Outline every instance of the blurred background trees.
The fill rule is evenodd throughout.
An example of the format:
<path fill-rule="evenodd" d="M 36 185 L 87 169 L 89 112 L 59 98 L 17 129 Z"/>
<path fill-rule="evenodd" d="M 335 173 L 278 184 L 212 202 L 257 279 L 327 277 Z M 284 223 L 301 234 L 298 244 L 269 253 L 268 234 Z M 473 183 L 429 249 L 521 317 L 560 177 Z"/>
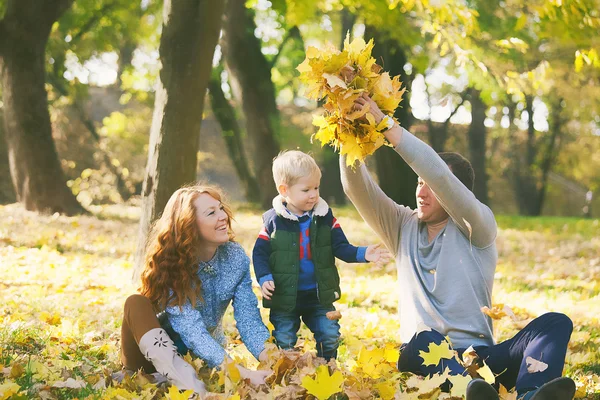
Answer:
<path fill-rule="evenodd" d="M 330 202 L 344 204 L 336 156 L 330 149 L 311 144 L 312 115 L 321 112 L 319 105 L 304 99 L 295 68 L 303 60 L 306 46 L 319 46 L 328 41 L 340 46 L 346 34 L 375 39 L 374 57 L 391 75 L 400 75 L 408 91 L 396 115 L 401 124 L 440 151 L 459 151 L 471 160 L 477 173 L 475 195 L 497 212 L 540 215 L 598 216 L 600 180 L 600 23 L 599 0 L 528 1 L 464 0 L 438 1 L 394 0 L 229 0 L 225 2 L 191 1 L 182 9 L 168 1 L 82 0 L 48 0 L 43 7 L 24 6 L 22 1 L 0 0 L 0 202 L 19 201 L 32 210 L 72 214 L 121 201 L 142 204 L 147 225 L 162 207 L 165 196 L 181 184 L 196 179 L 219 183 L 235 201 L 249 201 L 267 209 L 275 192 L 270 169 L 271 159 L 282 149 L 298 148 L 312 152 L 323 169 L 322 195 Z M 414 205 L 415 175 L 391 149 L 382 149 L 368 163 L 386 193 L 400 203 Z M 195 24 L 203 18 L 210 22 L 210 32 L 186 27 L 174 34 L 169 23 Z"/>

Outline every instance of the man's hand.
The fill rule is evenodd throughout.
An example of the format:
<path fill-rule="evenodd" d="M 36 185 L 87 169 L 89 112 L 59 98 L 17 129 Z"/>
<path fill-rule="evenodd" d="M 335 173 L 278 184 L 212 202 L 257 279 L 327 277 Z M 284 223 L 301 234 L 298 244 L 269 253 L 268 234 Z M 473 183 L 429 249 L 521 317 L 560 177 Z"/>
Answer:
<path fill-rule="evenodd" d="M 393 258 L 391 253 L 384 247 L 380 244 L 372 245 L 368 246 L 365 255 L 365 259 L 370 262 L 374 263 L 379 266 L 387 264 Z"/>
<path fill-rule="evenodd" d="M 274 281 L 265 281 L 262 286 L 261 289 L 263 297 L 264 298 L 271 301 L 271 297 L 274 292 L 275 288 L 275 286 Z"/>
<path fill-rule="evenodd" d="M 363 92 L 362 95 L 355 100 L 354 108 L 358 111 L 365 107 L 365 105 L 369 104 L 369 110 L 368 112 L 372 114 L 375 119 L 375 121 L 378 125 L 385 116 L 385 115 L 380 109 L 376 103 L 370 98 L 366 92 Z"/>
<path fill-rule="evenodd" d="M 376 103 L 364 91 L 361 96 L 355 100 L 354 105 L 355 110 L 360 110 L 368 104 L 369 108 L 368 113 L 372 114 L 376 122 L 378 125 L 385 116 Z M 399 144 L 402 136 L 403 131 L 397 123 L 393 127 L 383 132 L 383 134 L 390 143 L 395 147 Z"/>

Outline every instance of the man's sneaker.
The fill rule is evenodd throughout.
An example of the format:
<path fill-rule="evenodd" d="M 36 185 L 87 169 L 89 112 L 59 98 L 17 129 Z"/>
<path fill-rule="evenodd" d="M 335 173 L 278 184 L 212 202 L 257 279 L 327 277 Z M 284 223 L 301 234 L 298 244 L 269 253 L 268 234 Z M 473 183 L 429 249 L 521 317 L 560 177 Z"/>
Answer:
<path fill-rule="evenodd" d="M 548 382 L 538 389 L 524 394 L 523 396 L 519 397 L 519 400 L 572 400 L 576 391 L 576 386 L 573 380 L 567 377 L 560 377 Z"/>
<path fill-rule="evenodd" d="M 480 379 L 473 379 L 468 383 L 466 391 L 466 400 L 499 400 L 498 394 L 494 388 L 488 383 L 484 380 Z"/>

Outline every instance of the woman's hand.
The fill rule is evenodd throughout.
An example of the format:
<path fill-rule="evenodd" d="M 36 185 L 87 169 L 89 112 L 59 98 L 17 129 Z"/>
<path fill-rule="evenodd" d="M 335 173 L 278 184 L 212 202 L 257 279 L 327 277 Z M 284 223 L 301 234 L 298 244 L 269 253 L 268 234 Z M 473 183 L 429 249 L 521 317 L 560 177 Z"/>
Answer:
<path fill-rule="evenodd" d="M 268 353 L 266 349 L 265 349 L 259 354 L 258 359 L 260 362 L 264 362 L 268 361 Z"/>
<path fill-rule="evenodd" d="M 384 247 L 381 247 L 381 243 L 376 245 L 371 245 L 367 247 L 365 255 L 365 259 L 370 262 L 374 263 L 379 266 L 384 265 L 389 262 L 393 258 L 391 253 Z"/>
<path fill-rule="evenodd" d="M 259 385 L 265 384 L 265 380 L 268 376 L 272 374 L 272 370 L 259 370 L 253 371 L 246 368 L 240 365 L 236 365 L 239 371 L 242 379 L 249 379 L 252 385 L 258 386 Z"/>

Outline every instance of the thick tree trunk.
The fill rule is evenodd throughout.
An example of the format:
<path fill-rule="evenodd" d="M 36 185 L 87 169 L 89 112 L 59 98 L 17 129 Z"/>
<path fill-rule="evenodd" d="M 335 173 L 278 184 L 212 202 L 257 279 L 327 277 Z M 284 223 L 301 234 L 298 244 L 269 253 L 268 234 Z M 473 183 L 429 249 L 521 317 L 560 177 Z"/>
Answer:
<path fill-rule="evenodd" d="M 156 93 L 154 113 L 150 135 L 149 155 L 142 193 L 142 210 L 138 240 L 138 250 L 136 256 L 136 272 L 133 279 L 137 279 L 142 264 L 146 241 L 150 225 L 160 215 L 173 192 L 183 185 L 195 181 L 197 168 L 197 155 L 204 100 L 212 67 L 212 61 L 219 34 L 224 2 L 208 0 L 181 1 L 165 0 L 164 4 L 162 33 L 159 50 L 162 67 Z"/>
<path fill-rule="evenodd" d="M 209 84 L 209 92 L 212 110 L 221 127 L 222 135 L 225 141 L 229 156 L 234 166 L 239 179 L 243 186 L 246 200 L 252 202 L 259 202 L 260 198 L 260 190 L 256 179 L 251 172 L 246 155 L 242 138 L 242 133 L 236 117 L 235 109 L 228 101 L 221 87 L 221 80 L 220 73 L 222 69 L 218 68 L 213 70 Z"/>
<path fill-rule="evenodd" d="M 427 123 L 428 131 L 429 143 L 434 150 L 439 153 L 445 151 L 445 145 L 448 138 L 449 129 L 449 125 L 448 120 L 438 125 L 428 118 Z"/>
<path fill-rule="evenodd" d="M 45 86 L 45 49 L 52 25 L 71 6 L 72 0 L 57 0 L 40 3 L 33 0 L 13 0 L 8 2 L 4 18 L 0 23 L 0 51 L 1 65 L 0 74 L 2 78 L 5 128 L 5 132 L 12 180 L 17 198 L 28 210 L 44 212 L 74 214 L 86 212 L 66 185 L 66 178 L 61 167 L 53 139 Z"/>
<path fill-rule="evenodd" d="M 222 49 L 229 70 L 233 85 L 238 85 L 246 123 L 246 128 L 251 144 L 251 149 L 254 159 L 255 175 L 261 190 L 261 203 L 263 208 L 270 208 L 276 191 L 272 176 L 271 167 L 272 161 L 279 151 L 279 145 L 276 139 L 280 128 L 280 115 L 276 105 L 275 96 L 275 89 L 272 82 L 270 64 L 262 53 L 260 41 L 254 34 L 256 27 L 252 10 L 245 8 L 246 0 L 229 0 L 227 4 L 223 29 Z"/>
<path fill-rule="evenodd" d="M 416 207 L 416 198 L 415 193 L 417 182 L 417 175 L 408 165 L 392 148 L 386 146 L 379 149 L 375 154 L 377 173 L 381 189 L 397 203 L 414 208 Z M 376 44 L 373 50 L 373 56 L 377 59 L 377 63 L 384 66 L 384 70 L 389 71 L 391 76 L 399 75 L 404 87 L 410 87 L 413 78 L 405 73 L 404 66 L 408 60 L 403 49 L 399 47 L 397 41 L 387 38 L 384 34 L 369 26 L 366 30 L 365 35 L 366 39 L 374 38 Z M 409 129 L 413 122 L 413 118 L 410 108 L 409 92 L 406 92 L 394 115 L 404 129 Z"/>
<path fill-rule="evenodd" d="M 470 158 L 475 174 L 474 194 L 483 203 L 489 205 L 488 188 L 488 176 L 486 170 L 486 144 L 487 130 L 484 123 L 486 116 L 486 106 L 480 96 L 480 91 L 473 88 L 469 89 L 469 98 L 471 105 L 471 109 L 472 121 L 469 127 L 468 132 Z"/>

